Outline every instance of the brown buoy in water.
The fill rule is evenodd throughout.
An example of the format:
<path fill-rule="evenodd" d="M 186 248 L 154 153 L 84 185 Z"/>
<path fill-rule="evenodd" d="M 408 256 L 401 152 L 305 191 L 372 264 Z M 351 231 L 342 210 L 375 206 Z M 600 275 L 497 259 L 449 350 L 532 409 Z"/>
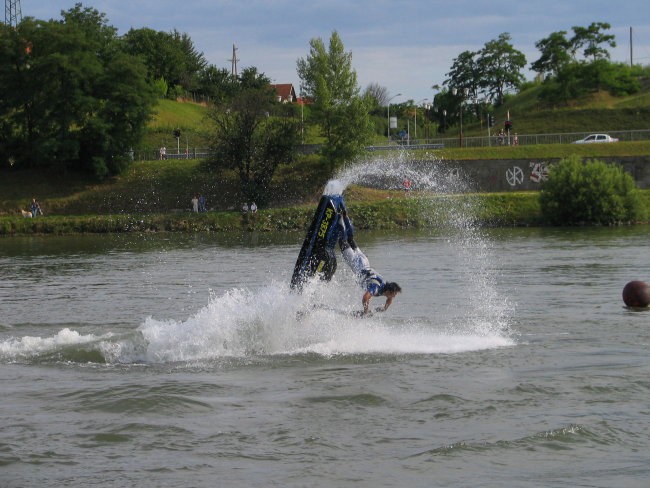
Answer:
<path fill-rule="evenodd" d="M 648 307 L 650 304 L 650 287 L 646 282 L 636 280 L 628 283 L 625 286 L 622 293 L 623 300 L 628 307 Z"/>

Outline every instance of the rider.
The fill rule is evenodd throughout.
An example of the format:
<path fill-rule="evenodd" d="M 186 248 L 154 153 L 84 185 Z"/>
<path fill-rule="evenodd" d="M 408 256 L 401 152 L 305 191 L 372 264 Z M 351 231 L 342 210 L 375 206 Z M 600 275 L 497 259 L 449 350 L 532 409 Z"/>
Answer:
<path fill-rule="evenodd" d="M 373 269 L 370 266 L 369 260 L 357 245 L 353 238 L 354 229 L 345 211 L 343 211 L 339 219 L 340 233 L 339 244 L 344 259 L 356 276 L 359 283 L 365 291 L 362 300 L 364 314 L 369 313 L 369 305 L 370 301 L 373 296 L 386 296 L 386 301 L 383 307 L 379 307 L 374 311 L 382 312 L 388 309 L 396 295 L 401 292 L 401 288 L 396 282 L 387 282 Z"/>

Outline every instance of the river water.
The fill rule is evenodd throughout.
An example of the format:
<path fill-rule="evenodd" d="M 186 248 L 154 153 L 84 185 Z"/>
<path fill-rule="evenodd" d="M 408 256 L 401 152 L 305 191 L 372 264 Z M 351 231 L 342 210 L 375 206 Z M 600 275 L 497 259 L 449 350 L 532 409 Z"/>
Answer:
<path fill-rule="evenodd" d="M 288 283 L 303 236 L 298 234 L 186 235 L 126 235 L 9 238 L 0 240 L 0 487 L 85 486 L 190 487 L 238 486 L 259 487 L 409 486 L 472 487 L 535 486 L 646 487 L 650 478 L 650 312 L 625 309 L 620 295 L 624 284 L 634 279 L 650 280 L 649 257 L 650 227 L 587 229 L 464 229 L 427 232 L 358 233 L 357 240 L 379 272 L 404 288 L 387 312 L 368 318 L 351 317 L 344 312 L 360 309 L 361 293 L 342 262 L 332 283 L 315 283 L 300 295 L 290 292 Z"/>

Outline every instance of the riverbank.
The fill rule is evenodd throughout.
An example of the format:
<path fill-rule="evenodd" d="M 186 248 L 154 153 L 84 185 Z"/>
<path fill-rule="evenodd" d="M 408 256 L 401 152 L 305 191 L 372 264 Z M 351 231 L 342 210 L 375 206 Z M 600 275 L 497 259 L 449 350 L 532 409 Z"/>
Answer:
<path fill-rule="evenodd" d="M 379 230 L 443 228 L 460 217 L 477 226 L 540 226 L 544 224 L 541 214 L 537 192 L 478 193 L 455 195 L 423 194 L 414 193 L 407 197 L 401 192 L 394 191 L 372 192 L 370 197 L 364 189 L 351 188 L 348 207 L 357 228 Z M 303 231 L 311 221 L 317 200 L 313 204 L 260 210 L 255 214 L 243 214 L 237 211 L 212 211 L 198 214 L 182 211 L 168 213 L 101 215 L 64 215 L 40 216 L 34 219 L 15 217 L 0 217 L 0 236 L 27 235 L 56 235 L 94 233 L 203 232 L 259 231 L 263 232 L 292 230 Z M 650 209 L 650 190 L 642 190 L 641 194 L 646 207 Z"/>
<path fill-rule="evenodd" d="M 241 190 L 242 185 L 235 170 L 209 167 L 202 160 L 165 160 L 161 161 L 136 161 L 122 174 L 100 182 L 78 173 L 50 174 L 37 169 L 0 171 L 0 216 L 21 216 L 21 209 L 26 210 L 33 197 L 37 198 L 47 215 L 128 214 L 165 214 L 180 209 L 190 209 L 192 196 L 202 195 L 206 198 L 208 207 L 216 211 L 238 210 L 246 199 Z M 650 140 L 615 144 L 564 144 L 529 146 L 450 149 L 439 151 L 417 151 L 406 153 L 393 152 L 367 155 L 368 160 L 361 160 L 359 164 L 369 161 L 404 160 L 418 167 L 439 159 L 451 166 L 467 169 L 472 176 L 487 183 L 479 187 L 480 191 L 524 191 L 538 188 L 507 188 L 507 169 L 512 169 L 513 164 L 520 167 L 522 176 L 530 172 L 530 163 L 560 159 L 574 153 L 584 158 L 599 158 L 616 161 L 650 154 Z M 282 164 L 277 168 L 269 190 L 269 201 L 263 207 L 288 207 L 307 203 L 318 197 L 324 185 L 332 176 L 332 169 L 328 163 L 315 155 L 301 155 L 289 164 Z M 398 177 L 394 188 L 401 186 L 402 179 Z"/>

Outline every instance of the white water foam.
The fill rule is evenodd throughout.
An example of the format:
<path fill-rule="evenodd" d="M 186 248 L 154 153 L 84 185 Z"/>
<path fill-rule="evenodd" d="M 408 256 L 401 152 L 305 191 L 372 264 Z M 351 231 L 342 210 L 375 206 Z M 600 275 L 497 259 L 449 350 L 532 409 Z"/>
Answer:
<path fill-rule="evenodd" d="M 0 358 L 7 360 L 13 360 L 32 357 L 58 350 L 64 347 L 87 344 L 95 342 L 101 339 L 109 339 L 113 335 L 109 333 L 100 337 L 92 334 L 83 335 L 74 330 L 65 327 L 52 337 L 26 336 L 15 338 L 12 337 L 0 342 Z"/>
<path fill-rule="evenodd" d="M 443 194 L 450 194 L 471 191 L 472 183 L 464 173 L 459 165 L 447 162 L 431 154 L 417 160 L 409 159 L 408 153 L 404 151 L 391 156 L 376 157 L 369 160 L 358 161 L 344 166 L 326 186 L 324 194 L 342 194 L 346 188 L 352 184 L 356 184 L 383 189 L 402 189 L 404 179 L 408 178 L 411 182 L 413 190 L 421 190 Z"/>
<path fill-rule="evenodd" d="M 341 284 L 335 281 L 330 283 L 312 282 L 301 295 L 290 291 L 287 285 L 278 283 L 253 291 L 244 288 L 231 290 L 220 296 L 214 296 L 206 307 L 184 321 L 160 321 L 148 318 L 139 329 L 147 346 L 134 357 L 130 357 L 134 349 L 127 344 L 119 348 L 106 344 L 102 349 L 109 362 L 143 361 L 149 363 L 193 362 L 226 358 L 246 358 L 282 355 L 315 354 L 324 356 L 366 354 L 421 354 L 454 353 L 508 346 L 514 344 L 509 338 L 491 331 L 477 331 L 454 334 L 443 332 L 433 324 L 396 324 L 380 314 L 367 318 L 355 317 L 346 313 L 359 308 L 358 295 L 341 297 Z M 313 303 L 337 303 L 338 309 L 314 309 Z"/>
<path fill-rule="evenodd" d="M 359 309 L 359 291 L 341 296 L 341 289 L 350 287 L 335 280 L 329 283 L 317 282 L 309 283 L 302 294 L 293 293 L 285 283 L 274 283 L 255 291 L 244 288 L 232 289 L 219 296 L 213 296 L 205 307 L 184 321 L 163 321 L 147 318 L 136 333 L 127 336 L 82 334 L 67 328 L 50 337 L 32 337 L 12 338 L 0 343 L 0 360 L 36 358 L 76 346 L 85 350 L 97 349 L 108 364 L 134 364 L 194 363 L 221 359 L 310 354 L 325 356 L 368 354 L 448 354 L 510 346 L 514 342 L 491 324 L 483 329 L 472 326 L 456 333 L 450 325 L 422 321 L 398 323 L 389 315 L 378 314 L 364 318 L 347 313 Z M 314 303 L 337 303 L 337 309 L 312 308 Z"/>

